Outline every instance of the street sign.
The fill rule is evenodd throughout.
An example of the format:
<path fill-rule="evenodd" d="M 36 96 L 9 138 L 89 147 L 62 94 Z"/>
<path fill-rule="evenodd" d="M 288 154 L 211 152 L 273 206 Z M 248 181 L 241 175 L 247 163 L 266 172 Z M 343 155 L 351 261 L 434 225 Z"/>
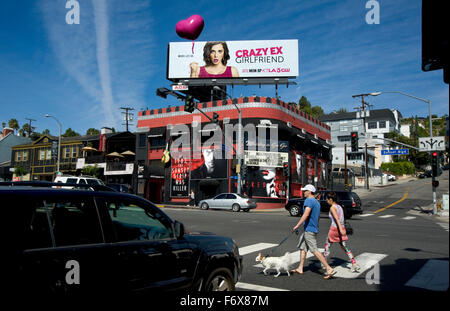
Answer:
<path fill-rule="evenodd" d="M 172 90 L 175 91 L 187 91 L 189 89 L 187 85 L 179 84 L 173 84 L 172 86 Z"/>
<path fill-rule="evenodd" d="M 434 137 L 425 137 L 419 138 L 419 151 L 423 152 L 434 151 L 444 151 L 445 149 L 445 137 L 441 136 L 438 136 Z"/>
<path fill-rule="evenodd" d="M 381 155 L 408 155 L 409 153 L 409 149 L 392 149 L 388 150 L 381 150 Z"/>

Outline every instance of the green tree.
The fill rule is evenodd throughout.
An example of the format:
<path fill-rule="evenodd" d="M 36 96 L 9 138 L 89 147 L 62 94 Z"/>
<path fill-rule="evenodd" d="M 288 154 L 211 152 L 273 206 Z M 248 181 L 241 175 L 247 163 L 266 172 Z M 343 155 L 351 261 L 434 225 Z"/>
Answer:
<path fill-rule="evenodd" d="M 97 129 L 93 128 L 89 128 L 86 132 L 86 135 L 95 135 L 100 134 L 100 131 Z"/>
<path fill-rule="evenodd" d="M 100 168 L 96 165 L 92 166 L 93 165 L 88 165 L 82 169 L 82 174 L 85 175 L 93 176 L 99 178 L 101 174 Z"/>
<path fill-rule="evenodd" d="M 51 135 L 50 132 L 50 130 L 49 129 L 45 129 L 42 133 L 42 135 Z"/>
<path fill-rule="evenodd" d="M 16 165 L 14 171 L 14 173 L 15 175 L 20 177 L 25 175 L 28 174 L 27 170 L 23 167 L 19 165 Z"/>
<path fill-rule="evenodd" d="M 8 121 L 8 126 L 14 130 L 15 131 L 19 130 L 20 127 L 18 122 L 17 119 L 16 119 L 13 118 Z"/>
<path fill-rule="evenodd" d="M 32 133 L 35 129 L 35 127 L 31 127 L 30 129 L 30 125 L 27 123 L 25 123 L 19 131 L 19 134 L 22 136 L 28 136 L 26 135 L 27 133 L 29 138 L 30 137 Z"/>
<path fill-rule="evenodd" d="M 69 127 L 63 135 L 62 133 L 62 137 L 71 137 L 80 136 L 80 134 L 74 131 L 70 128 Z"/>

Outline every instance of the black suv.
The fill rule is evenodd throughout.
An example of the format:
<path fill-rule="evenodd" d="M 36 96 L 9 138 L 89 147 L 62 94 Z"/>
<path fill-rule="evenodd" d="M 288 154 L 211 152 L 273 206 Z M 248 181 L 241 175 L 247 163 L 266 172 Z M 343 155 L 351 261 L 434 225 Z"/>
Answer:
<path fill-rule="evenodd" d="M 7 258 L 9 270 L 14 276 L 8 285 L 19 292 L 28 291 L 41 294 L 83 295 L 90 293 L 146 293 L 153 290 L 163 291 L 190 290 L 210 291 L 215 290 L 233 290 L 242 273 L 242 258 L 235 243 L 231 238 L 216 236 L 209 233 L 185 233 L 183 224 L 170 218 L 152 203 L 137 196 L 113 191 L 98 191 L 74 189 L 58 189 L 49 187 L 5 186 L 0 184 L 0 212 L 3 220 L 2 229 L 2 256 Z"/>
<path fill-rule="evenodd" d="M 357 203 L 354 196 L 351 192 L 343 191 L 334 191 L 337 195 L 338 199 L 337 203 L 343 207 L 344 213 L 344 217 L 347 219 L 351 218 L 355 214 L 360 214 L 363 212 L 361 206 L 360 199 Z M 285 206 L 285 209 L 289 212 L 291 216 L 301 216 L 303 212 L 303 205 L 306 198 L 291 198 Z M 320 203 L 321 207 L 321 212 L 329 213 L 329 206 L 325 199 L 326 194 L 332 191 L 329 190 L 322 190 L 317 192 L 317 196 L 316 196 Z"/>

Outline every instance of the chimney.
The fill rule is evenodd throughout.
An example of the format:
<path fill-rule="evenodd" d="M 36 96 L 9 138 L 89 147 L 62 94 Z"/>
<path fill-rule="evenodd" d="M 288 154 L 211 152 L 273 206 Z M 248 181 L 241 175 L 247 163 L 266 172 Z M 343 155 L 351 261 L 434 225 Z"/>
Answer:
<path fill-rule="evenodd" d="M 3 137 L 6 137 L 8 134 L 13 133 L 14 133 L 14 130 L 8 127 L 4 127 L 6 128 L 3 128 Z"/>

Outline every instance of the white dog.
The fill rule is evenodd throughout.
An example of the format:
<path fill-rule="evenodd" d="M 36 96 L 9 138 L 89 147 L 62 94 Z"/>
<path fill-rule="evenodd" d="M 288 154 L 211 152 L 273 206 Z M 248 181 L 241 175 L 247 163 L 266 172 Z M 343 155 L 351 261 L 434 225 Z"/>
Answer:
<path fill-rule="evenodd" d="M 288 276 L 290 276 L 289 267 L 291 264 L 290 259 L 289 252 L 286 252 L 284 256 L 280 257 L 269 257 L 265 256 L 261 253 L 259 253 L 255 260 L 256 262 L 260 262 L 264 267 L 265 268 L 263 271 L 264 275 L 267 275 L 267 270 L 272 269 L 276 269 L 278 273 L 278 274 L 274 276 L 277 277 L 281 274 L 280 270 L 283 269 L 287 272 Z"/>

